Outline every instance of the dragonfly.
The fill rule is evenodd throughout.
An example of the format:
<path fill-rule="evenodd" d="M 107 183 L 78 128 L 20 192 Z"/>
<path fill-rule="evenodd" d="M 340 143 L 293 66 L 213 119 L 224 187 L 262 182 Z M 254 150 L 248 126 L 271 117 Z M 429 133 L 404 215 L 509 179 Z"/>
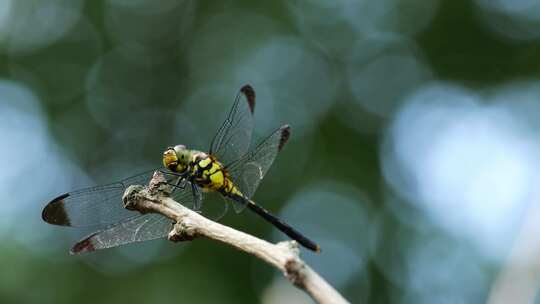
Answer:
<path fill-rule="evenodd" d="M 238 213 L 247 208 L 255 213 L 304 247 L 315 252 L 320 252 L 320 246 L 252 200 L 256 190 L 277 156 L 290 138 L 290 127 L 286 125 L 281 126 L 250 150 L 252 132 L 254 127 L 255 90 L 249 85 L 243 85 L 237 94 L 231 109 L 211 141 L 208 152 L 191 149 L 182 144 L 165 149 L 162 159 L 163 167 L 153 169 L 114 183 L 77 190 L 60 195 L 49 202 L 43 209 L 42 217 L 45 222 L 55 225 L 75 227 L 106 227 L 89 235 L 72 246 L 70 253 L 76 254 L 114 247 L 131 243 L 167 237 L 172 228 L 172 220 L 162 215 L 153 213 L 142 214 L 125 209 L 122 202 L 122 197 L 126 189 L 131 185 L 147 184 L 157 169 L 165 174 L 168 184 L 174 187 L 171 196 L 175 201 L 192 206 L 193 210 L 200 211 L 204 192 L 216 192 L 226 200 L 225 213 L 230 203 Z"/>

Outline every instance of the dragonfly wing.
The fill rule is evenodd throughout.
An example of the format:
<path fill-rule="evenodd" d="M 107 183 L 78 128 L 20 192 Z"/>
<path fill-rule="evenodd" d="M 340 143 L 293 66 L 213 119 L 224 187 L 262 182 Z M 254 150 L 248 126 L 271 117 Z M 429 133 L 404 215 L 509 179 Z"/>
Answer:
<path fill-rule="evenodd" d="M 232 179 L 240 190 L 247 198 L 251 198 L 254 194 L 260 182 L 264 177 L 274 161 L 278 153 L 286 143 L 290 135 L 290 126 L 284 125 L 274 132 L 264 140 L 254 149 L 235 162 L 230 165 L 227 169 Z M 244 209 L 246 205 L 237 204 L 233 204 L 238 212 Z"/>
<path fill-rule="evenodd" d="M 43 220 L 51 224 L 66 226 L 83 227 L 110 224 L 118 222 L 128 218 L 137 217 L 139 213 L 125 209 L 122 201 L 122 197 L 126 189 L 131 185 L 147 185 L 157 168 L 134 176 L 118 182 L 106 185 L 87 188 L 70 192 L 62 195 L 52 200 L 44 209 L 42 213 Z M 185 189 L 181 191 L 175 191 L 172 196 L 183 203 L 192 201 L 191 197 L 187 195 Z M 179 177 L 171 175 L 166 175 L 168 180 L 172 183 Z"/>
<path fill-rule="evenodd" d="M 71 253 L 76 254 L 114 247 L 135 242 L 139 242 L 166 237 L 173 227 L 173 221 L 159 214 L 147 214 L 143 215 L 138 215 L 133 218 L 128 219 L 91 234 L 74 245 L 71 250 Z"/>
<path fill-rule="evenodd" d="M 255 93 L 253 89 L 250 85 L 244 85 L 237 94 L 236 98 L 227 118 L 220 127 L 212 140 L 209 152 L 224 164 L 228 164 L 238 159 L 248 151 L 250 143 L 254 123 L 253 120 L 253 114 L 255 103 Z"/>

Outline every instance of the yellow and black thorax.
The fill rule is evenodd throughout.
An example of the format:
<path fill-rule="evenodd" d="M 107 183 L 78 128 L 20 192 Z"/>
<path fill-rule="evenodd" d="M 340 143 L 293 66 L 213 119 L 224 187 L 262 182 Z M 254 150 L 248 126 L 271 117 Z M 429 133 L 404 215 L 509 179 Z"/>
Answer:
<path fill-rule="evenodd" d="M 191 181 L 201 188 L 216 191 L 226 195 L 229 194 L 240 194 L 240 193 L 229 176 L 224 166 L 213 156 L 200 151 L 199 153 L 194 153 L 193 158 L 189 166 Z"/>

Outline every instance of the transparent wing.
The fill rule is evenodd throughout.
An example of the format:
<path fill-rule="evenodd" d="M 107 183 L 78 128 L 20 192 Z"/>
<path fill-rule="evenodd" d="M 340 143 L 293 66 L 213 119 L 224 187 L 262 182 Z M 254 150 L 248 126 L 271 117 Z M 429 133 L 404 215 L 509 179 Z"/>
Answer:
<path fill-rule="evenodd" d="M 43 220 L 51 224 L 66 226 L 83 227 L 116 223 L 126 219 L 136 217 L 141 214 L 137 212 L 128 210 L 123 207 L 122 197 L 126 189 L 131 185 L 147 185 L 154 173 L 158 169 L 147 171 L 116 183 L 77 190 L 62 195 L 52 200 L 44 209 L 42 213 Z M 193 199 L 190 186 L 185 189 L 177 189 L 171 196 L 177 201 L 188 204 L 193 203 Z M 170 183 L 175 183 L 179 177 L 165 173 L 167 178 Z"/>
<path fill-rule="evenodd" d="M 284 125 L 273 133 L 260 143 L 257 147 L 246 154 L 241 158 L 231 164 L 227 169 L 233 181 L 244 195 L 249 199 L 253 196 L 260 182 L 264 177 L 274 161 L 278 153 L 283 147 L 287 141 L 290 135 L 290 126 Z M 233 204 L 238 213 L 246 206 L 237 204 Z"/>
<path fill-rule="evenodd" d="M 253 89 L 250 85 L 244 85 L 237 94 L 236 98 L 227 118 L 220 127 L 212 140 L 209 152 L 224 164 L 228 164 L 238 159 L 248 151 L 251 139 L 253 127 L 253 114 L 255 103 L 255 93 Z"/>
<path fill-rule="evenodd" d="M 135 242 L 139 242 L 166 237 L 173 226 L 173 221 L 159 214 L 146 214 L 136 216 L 108 227 L 103 230 L 93 233 L 75 244 L 71 249 L 71 253 L 76 254 L 114 247 Z"/>

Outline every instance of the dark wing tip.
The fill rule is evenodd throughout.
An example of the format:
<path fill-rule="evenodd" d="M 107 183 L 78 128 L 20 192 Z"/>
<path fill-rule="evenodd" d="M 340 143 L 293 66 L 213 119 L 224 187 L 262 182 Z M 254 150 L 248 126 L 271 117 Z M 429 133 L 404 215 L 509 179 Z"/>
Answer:
<path fill-rule="evenodd" d="M 70 254 L 80 254 L 82 253 L 94 251 L 95 249 L 92 239 L 96 234 L 95 233 L 76 243 L 70 250 Z"/>
<path fill-rule="evenodd" d="M 255 105 L 255 101 L 256 95 L 255 97 L 255 92 L 252 86 L 248 84 L 247 84 L 243 86 L 242 87 L 240 90 L 246 97 L 250 110 L 251 114 L 252 112 L 253 114 Z"/>
<path fill-rule="evenodd" d="M 281 151 L 284 146 L 287 142 L 290 136 L 290 127 L 289 125 L 285 125 L 280 128 L 281 134 L 281 135 L 278 147 L 278 151 Z"/>
<path fill-rule="evenodd" d="M 66 226 L 70 226 L 70 221 L 65 209 L 65 203 L 64 199 L 69 197 L 69 193 L 65 193 L 55 198 L 48 203 L 45 207 L 42 212 L 42 218 L 45 222 L 56 225 Z"/>

